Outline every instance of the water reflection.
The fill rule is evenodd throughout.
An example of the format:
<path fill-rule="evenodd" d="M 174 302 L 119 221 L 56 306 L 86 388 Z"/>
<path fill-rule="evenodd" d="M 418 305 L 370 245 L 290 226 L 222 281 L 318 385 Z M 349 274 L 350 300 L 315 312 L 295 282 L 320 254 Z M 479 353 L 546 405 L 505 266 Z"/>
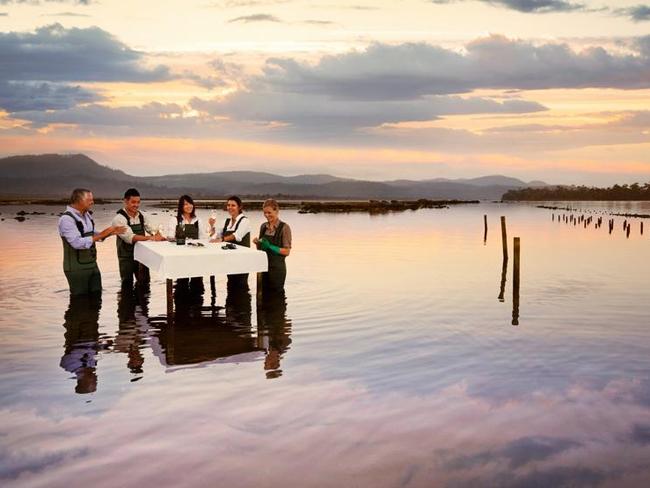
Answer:
<path fill-rule="evenodd" d="M 258 347 L 257 340 L 252 329 L 252 319 L 251 295 L 247 288 L 230 288 L 227 295 L 225 307 L 203 306 L 204 296 L 202 285 L 193 287 L 191 280 L 187 288 L 177 286 L 175 296 L 176 309 L 173 324 L 161 327 L 154 335 L 160 347 L 153 350 L 163 365 L 170 367 L 206 365 L 216 362 L 247 362 L 256 360 L 262 357 L 264 351 Z"/>
<path fill-rule="evenodd" d="M 148 309 L 149 295 L 149 284 L 136 284 L 135 287 L 127 285 L 121 289 L 117 296 L 118 310 L 118 331 L 115 338 L 114 352 L 127 354 L 127 367 L 132 374 L 137 375 L 130 381 L 136 381 L 142 377 L 144 361 L 142 350 L 146 341 L 146 337 L 149 331 Z"/>
<path fill-rule="evenodd" d="M 281 362 L 291 343 L 291 324 L 286 315 L 287 302 L 284 291 L 277 292 L 265 292 L 257 311 L 258 325 L 258 336 L 261 344 L 266 351 L 264 366 L 267 378 L 276 378 L 282 375 Z"/>
<path fill-rule="evenodd" d="M 65 351 L 60 361 L 60 365 L 64 370 L 74 374 L 76 380 L 75 393 L 82 394 L 95 392 L 97 388 L 97 358 L 99 351 L 110 347 L 110 340 L 100 337 L 98 328 L 101 305 L 101 296 L 90 295 L 88 296 L 74 296 L 70 298 L 70 303 L 64 317 L 64 345 Z"/>

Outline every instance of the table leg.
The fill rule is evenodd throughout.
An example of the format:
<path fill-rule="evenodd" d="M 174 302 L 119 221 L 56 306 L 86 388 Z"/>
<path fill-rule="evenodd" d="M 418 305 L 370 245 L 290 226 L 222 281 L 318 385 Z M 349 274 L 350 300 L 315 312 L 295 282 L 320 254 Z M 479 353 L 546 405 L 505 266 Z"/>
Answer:
<path fill-rule="evenodd" d="M 216 288 L 215 277 L 214 275 L 210 276 L 211 299 L 211 311 L 213 316 L 214 316 L 216 301 Z"/>
<path fill-rule="evenodd" d="M 173 317 L 173 279 L 166 279 L 166 288 L 167 310 L 167 318 L 169 324 Z"/>
<path fill-rule="evenodd" d="M 263 286 L 263 273 L 257 273 L 256 295 L 256 298 L 259 306 L 259 304 L 262 298 Z"/>

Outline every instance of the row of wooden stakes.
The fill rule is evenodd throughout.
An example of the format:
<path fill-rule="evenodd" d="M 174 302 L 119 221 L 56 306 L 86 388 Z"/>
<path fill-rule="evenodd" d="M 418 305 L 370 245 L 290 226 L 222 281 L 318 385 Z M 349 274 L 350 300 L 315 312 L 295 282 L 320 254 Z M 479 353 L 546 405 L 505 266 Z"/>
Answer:
<path fill-rule="evenodd" d="M 603 224 L 603 216 L 599 217 L 594 221 L 592 216 L 587 217 L 583 214 L 576 216 L 575 215 L 557 214 L 557 222 L 562 223 L 573 224 L 574 226 L 581 225 L 586 228 L 594 222 L 594 228 L 599 229 Z M 623 222 L 623 230 L 626 234 L 626 237 L 629 238 L 632 226 L 631 222 L 626 219 Z M 615 220 L 612 218 L 607 221 L 609 234 L 613 233 L 615 226 Z M 644 223 L 642 220 L 639 227 L 641 236 L 644 232 Z M 552 213 L 552 221 L 556 221 L 556 214 Z"/>

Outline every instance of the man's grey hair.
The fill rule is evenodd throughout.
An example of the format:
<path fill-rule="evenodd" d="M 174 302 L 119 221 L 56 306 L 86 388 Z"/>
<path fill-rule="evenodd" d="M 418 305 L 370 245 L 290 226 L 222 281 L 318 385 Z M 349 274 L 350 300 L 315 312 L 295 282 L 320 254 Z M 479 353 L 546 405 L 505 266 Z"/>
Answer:
<path fill-rule="evenodd" d="M 91 193 L 92 192 L 88 189 L 82 188 L 77 188 L 73 190 L 73 191 L 70 198 L 70 203 L 73 204 L 77 203 L 83 199 L 87 193 Z"/>

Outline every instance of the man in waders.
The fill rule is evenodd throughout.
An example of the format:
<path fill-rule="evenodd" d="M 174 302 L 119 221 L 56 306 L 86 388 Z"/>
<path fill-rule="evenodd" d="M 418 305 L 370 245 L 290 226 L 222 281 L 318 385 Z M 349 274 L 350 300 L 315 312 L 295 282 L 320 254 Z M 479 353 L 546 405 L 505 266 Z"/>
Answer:
<path fill-rule="evenodd" d="M 129 188 L 124 195 L 124 207 L 118 211 L 113 220 L 113 225 L 126 227 L 124 232 L 120 233 L 116 241 L 120 275 L 122 285 L 132 285 L 134 276 L 138 282 L 145 283 L 149 281 L 149 270 L 143 265 L 134 260 L 134 246 L 137 241 L 162 241 L 167 239 L 159 233 L 153 233 L 148 226 L 146 217 L 139 209 L 141 201 L 140 193 L 134 188 Z"/>
<path fill-rule="evenodd" d="M 94 203 L 92 191 L 81 188 L 73 190 L 69 204 L 59 220 L 58 229 L 62 240 L 64 253 L 63 264 L 64 273 L 68 282 L 71 295 L 76 296 L 94 293 L 100 293 L 102 289 L 101 276 L 96 259 L 97 253 L 95 243 L 113 235 L 124 231 L 125 227 L 112 225 L 98 233 L 95 229 L 95 225 L 91 215 L 90 209 Z"/>

